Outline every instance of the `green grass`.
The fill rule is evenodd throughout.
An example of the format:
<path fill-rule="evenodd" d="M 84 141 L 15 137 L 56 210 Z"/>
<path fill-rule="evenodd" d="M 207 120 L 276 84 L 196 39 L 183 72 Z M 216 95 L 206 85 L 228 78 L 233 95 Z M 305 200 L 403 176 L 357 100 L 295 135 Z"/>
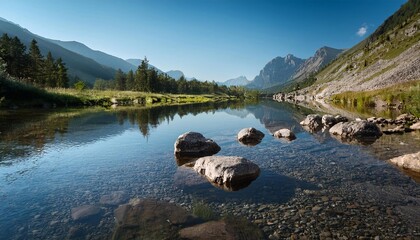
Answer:
<path fill-rule="evenodd" d="M 12 107 L 16 106 L 23 107 L 43 107 L 47 105 L 66 106 L 79 106 L 83 104 L 78 98 L 67 94 L 52 93 L 29 85 L 25 84 L 19 82 L 1 75 L 0 78 L 0 107 Z"/>
<path fill-rule="evenodd" d="M 414 115 L 420 118 L 420 80 L 397 84 L 387 88 L 377 90 L 361 92 L 346 92 L 334 95 L 330 99 L 334 104 L 343 107 L 357 108 L 355 109 L 359 111 L 363 112 L 365 108 L 372 108 L 375 104 L 375 100 L 381 100 L 385 102 L 390 105 L 396 103 L 403 103 L 403 111 Z"/>
<path fill-rule="evenodd" d="M 208 94 L 194 95 L 172 94 L 149 93 L 129 91 L 112 91 L 90 90 L 82 90 L 58 88 L 50 89 L 42 89 L 26 84 L 20 82 L 4 76 L 0 76 L 0 107 L 21 107 L 25 108 L 48 107 L 95 106 L 100 106 L 109 107 L 114 103 L 110 100 L 116 99 L 119 103 L 132 104 L 135 100 L 138 104 L 145 105 L 169 105 L 193 103 L 219 102 L 223 101 L 238 100 L 238 97 L 221 94 Z"/>

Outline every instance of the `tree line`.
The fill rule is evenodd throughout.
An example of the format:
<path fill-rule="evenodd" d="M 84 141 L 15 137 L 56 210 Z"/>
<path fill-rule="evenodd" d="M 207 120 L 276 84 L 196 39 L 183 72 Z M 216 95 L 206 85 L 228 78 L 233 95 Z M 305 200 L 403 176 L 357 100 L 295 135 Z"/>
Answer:
<path fill-rule="evenodd" d="M 5 34 L 4 33 L 0 39 L 0 71 L 2 70 L 11 76 L 16 78 L 23 82 L 31 84 L 40 87 L 68 87 L 69 80 L 65 64 L 61 58 L 54 59 L 50 51 L 45 58 L 42 54 L 35 39 L 31 41 L 28 52 L 26 51 L 26 47 L 17 36 L 12 38 Z"/>
<path fill-rule="evenodd" d="M 136 71 L 129 71 L 128 73 L 124 73 L 121 69 L 118 69 L 113 80 L 109 80 L 97 79 L 92 87 L 97 90 L 106 90 L 135 91 L 159 93 L 188 94 L 225 94 L 238 96 L 253 95 L 258 95 L 258 92 L 252 92 L 243 87 L 231 86 L 233 87 L 220 86 L 215 82 L 204 81 L 204 82 L 195 79 L 188 81 L 183 75 L 178 81 L 169 76 L 165 73 L 159 72 L 154 68 L 150 68 L 146 56 L 139 66 Z"/>

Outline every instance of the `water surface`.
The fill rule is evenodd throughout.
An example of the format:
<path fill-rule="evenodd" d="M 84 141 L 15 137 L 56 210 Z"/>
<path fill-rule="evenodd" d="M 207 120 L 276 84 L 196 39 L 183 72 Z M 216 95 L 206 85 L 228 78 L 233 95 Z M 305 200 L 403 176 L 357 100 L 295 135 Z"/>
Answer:
<path fill-rule="evenodd" d="M 156 107 L 152 108 L 91 109 L 58 111 L 1 111 L 0 118 L 0 235 L 6 239 L 61 239 L 72 236 L 74 229 L 80 229 L 79 238 L 102 239 L 110 236 L 114 226 L 113 210 L 117 207 L 98 204 L 100 197 L 121 190 L 130 198 L 154 198 L 176 203 L 188 209 L 197 201 L 203 201 L 221 214 L 238 215 L 244 217 L 257 224 L 268 236 L 274 234 L 282 238 L 293 235 L 317 238 L 324 233 L 335 238 L 343 237 L 352 238 L 359 236 L 376 237 L 419 236 L 420 190 L 417 182 L 383 160 L 399 155 L 420 150 L 420 137 L 418 131 L 400 136 L 386 136 L 369 146 L 343 144 L 324 132 L 310 134 L 298 124 L 310 110 L 285 103 L 268 101 L 256 104 L 230 103 Z M 216 155 L 230 155 L 246 157 L 260 166 L 262 174 L 247 187 L 238 191 L 230 192 L 219 189 L 185 167 L 178 167 L 173 155 L 173 145 L 177 137 L 186 131 L 196 131 L 217 142 L 223 149 Z M 103 211 L 99 222 L 87 223 L 72 221 L 70 213 L 71 209 L 86 204 L 101 206 Z M 252 147 L 243 146 L 236 141 L 236 134 L 244 127 L 254 127 L 264 132 L 266 136 L 259 145 Z M 293 130 L 297 136 L 297 140 L 291 142 L 275 139 L 271 135 L 274 131 L 285 127 Z"/>

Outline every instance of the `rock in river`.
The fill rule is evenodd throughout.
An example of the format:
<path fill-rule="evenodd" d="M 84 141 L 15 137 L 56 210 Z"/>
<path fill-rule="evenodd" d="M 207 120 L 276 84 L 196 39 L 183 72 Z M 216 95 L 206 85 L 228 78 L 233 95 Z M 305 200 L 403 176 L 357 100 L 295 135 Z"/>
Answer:
<path fill-rule="evenodd" d="M 363 143 L 372 143 L 383 134 L 376 124 L 363 120 L 364 121 L 341 122 L 336 124 L 329 130 L 330 134 L 338 136 L 342 139 L 340 140 L 349 141 L 356 140 Z"/>
<path fill-rule="evenodd" d="M 299 123 L 303 126 L 307 126 L 311 131 L 317 131 L 321 129 L 322 127 L 322 119 L 320 115 L 314 114 L 310 114 L 301 122 Z"/>
<path fill-rule="evenodd" d="M 126 195 L 124 191 L 114 191 L 107 195 L 102 196 L 100 199 L 100 203 L 104 205 L 118 205 L 128 200 L 128 198 L 127 193 Z"/>
<path fill-rule="evenodd" d="M 184 209 L 178 205 L 152 199 L 131 199 L 129 204 L 121 205 L 114 211 L 115 218 L 117 222 L 117 226 L 113 234 L 113 239 L 170 239 L 174 236 L 176 236 L 180 226 L 187 227 L 197 222 L 197 220 Z"/>
<path fill-rule="evenodd" d="M 71 209 L 71 215 L 72 219 L 76 221 L 79 220 L 86 220 L 92 217 L 94 217 L 98 215 L 101 211 L 102 210 L 98 207 L 93 205 L 84 205 L 82 206 L 76 207 Z"/>
<path fill-rule="evenodd" d="M 400 167 L 416 172 L 420 173 L 420 150 L 419 152 L 411 154 L 407 154 L 402 156 L 390 159 L 389 161 Z"/>
<path fill-rule="evenodd" d="M 254 163 L 242 157 L 232 156 L 213 156 L 207 157 L 199 158 L 196 162 L 194 166 L 194 170 L 201 174 L 206 176 L 209 181 L 220 186 L 224 186 L 224 190 L 231 190 L 235 191 L 249 185 L 249 184 L 259 176 L 260 170 L 258 166 Z"/>
<path fill-rule="evenodd" d="M 265 135 L 260 131 L 256 129 L 251 127 L 252 128 L 245 128 L 240 131 L 237 135 L 237 137 L 238 141 L 245 145 L 252 146 L 259 144 L 261 142 Z"/>
<path fill-rule="evenodd" d="M 295 135 L 291 130 L 287 129 L 281 129 L 279 130 L 274 133 L 274 137 L 281 138 L 285 138 L 289 140 L 293 140 L 297 138 L 296 137 Z"/>
<path fill-rule="evenodd" d="M 212 140 L 205 138 L 202 134 L 195 132 L 188 132 L 179 136 L 174 145 L 175 150 L 174 151 L 175 156 L 181 158 L 196 158 L 205 156 L 209 156 L 215 154 L 221 150 L 220 146 Z"/>

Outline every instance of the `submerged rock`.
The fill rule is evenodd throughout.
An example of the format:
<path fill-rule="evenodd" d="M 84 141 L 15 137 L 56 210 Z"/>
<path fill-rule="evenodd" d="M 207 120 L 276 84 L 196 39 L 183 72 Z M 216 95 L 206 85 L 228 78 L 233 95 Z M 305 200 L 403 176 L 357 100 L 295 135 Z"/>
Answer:
<path fill-rule="evenodd" d="M 420 150 L 419 152 L 411 154 L 407 154 L 402 156 L 390 159 L 389 161 L 394 164 L 405 169 L 420 173 Z"/>
<path fill-rule="evenodd" d="M 305 119 L 301 122 L 299 123 L 303 126 L 305 126 L 309 128 L 309 130 L 314 131 L 319 131 L 322 127 L 322 118 L 320 115 L 316 114 L 309 114 L 311 115 L 307 115 Z"/>
<path fill-rule="evenodd" d="M 350 122 L 341 122 L 336 124 L 329 130 L 330 134 L 338 136 L 341 140 L 348 141 L 356 140 L 362 143 L 373 143 L 378 137 L 382 136 L 382 132 L 376 124 L 366 121 L 354 121 Z"/>
<path fill-rule="evenodd" d="M 87 220 L 92 217 L 94 217 L 100 214 L 101 210 L 99 207 L 92 205 L 85 205 L 77 207 L 71 209 L 71 215 L 72 219 L 76 221 L 81 220 Z"/>
<path fill-rule="evenodd" d="M 132 199 L 129 204 L 122 205 L 114 211 L 115 218 L 117 222 L 117 226 L 113 234 L 113 239 L 170 239 L 177 235 L 180 226 L 189 226 L 199 221 L 191 215 L 184 209 L 178 205 L 152 199 Z"/>
<path fill-rule="evenodd" d="M 274 137 L 281 138 L 285 138 L 289 140 L 293 140 L 297 138 L 296 137 L 295 135 L 291 130 L 287 129 L 281 129 L 277 131 L 274 134 L 273 133 Z"/>
<path fill-rule="evenodd" d="M 237 137 L 238 141 L 245 145 L 252 146 L 259 144 L 261 142 L 265 135 L 260 131 L 256 129 L 251 127 L 252 128 L 245 128 L 240 131 L 237 135 Z"/>
<path fill-rule="evenodd" d="M 260 172 L 260 168 L 254 163 L 242 157 L 230 156 L 213 156 L 207 157 L 199 158 L 196 162 L 194 166 L 194 170 L 201 174 L 206 176 L 210 182 L 218 185 L 227 190 L 235 191 L 247 186 L 254 180 L 258 177 Z"/>
<path fill-rule="evenodd" d="M 100 199 L 100 204 L 107 205 L 118 205 L 128 200 L 128 198 L 127 194 L 123 191 L 114 191 L 116 192 L 111 192 L 110 194 L 102 196 Z"/>
<path fill-rule="evenodd" d="M 177 158 L 196 158 L 205 156 L 209 156 L 215 154 L 221 150 L 220 146 L 212 140 L 205 138 L 202 134 L 195 132 L 188 132 L 179 136 L 174 145 L 174 153 Z"/>

